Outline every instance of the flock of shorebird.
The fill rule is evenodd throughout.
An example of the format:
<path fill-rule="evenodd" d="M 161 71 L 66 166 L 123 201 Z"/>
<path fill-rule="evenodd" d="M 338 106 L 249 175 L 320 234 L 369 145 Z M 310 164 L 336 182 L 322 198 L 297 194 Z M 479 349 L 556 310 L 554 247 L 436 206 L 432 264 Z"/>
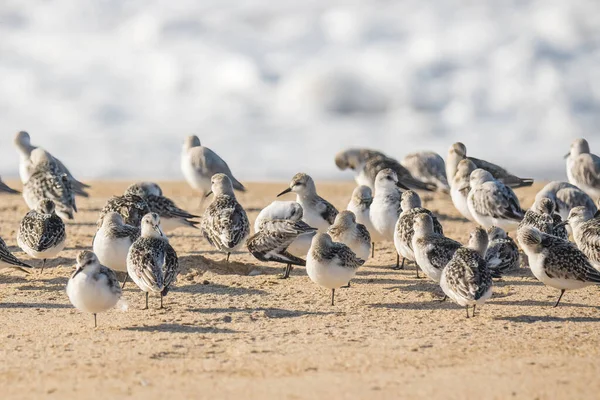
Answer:
<path fill-rule="evenodd" d="M 180 272 L 178 258 L 165 233 L 180 227 L 199 228 L 209 244 L 229 256 L 245 246 L 257 260 L 286 264 L 281 278 L 289 278 L 292 265 L 305 266 L 310 280 L 331 291 L 331 304 L 335 305 L 335 289 L 349 286 L 358 268 L 374 255 L 376 242 L 393 241 L 397 251 L 395 269 L 403 269 L 406 261 L 414 262 L 418 278 L 420 271 L 439 284 L 446 297 L 466 308 L 467 316 L 492 296 L 493 279 L 520 268 L 519 244 L 526 256 L 533 275 L 544 284 L 560 290 L 557 307 L 565 291 L 600 283 L 600 214 L 593 199 L 600 198 L 600 158 L 590 152 L 587 140 L 575 140 L 566 158 L 568 182 L 550 182 L 538 193 L 532 207 L 525 212 L 512 189 L 532 185 L 534 180 L 520 178 L 492 163 L 468 156 L 465 145 L 457 142 L 450 147 L 446 160 L 432 151 L 409 154 L 400 162 L 380 152 L 367 149 L 350 149 L 336 154 L 335 163 L 342 170 L 353 169 L 357 184 L 346 210 L 341 212 L 317 194 L 316 182 L 306 173 L 298 173 L 277 197 L 294 192 L 297 201 L 274 201 L 260 212 L 255 222 L 253 236 L 246 212 L 236 198 L 234 190 L 245 191 L 245 187 L 232 174 L 226 162 L 210 149 L 201 145 L 197 136 L 185 139 L 181 160 L 182 171 L 190 186 L 201 193 L 201 203 L 212 194 L 213 198 L 200 217 L 176 206 L 154 182 L 133 183 L 122 196 L 111 197 L 101 211 L 91 251 L 82 251 L 77 257 L 77 266 L 66 287 L 69 299 L 76 308 L 95 315 L 112 308 L 119 302 L 125 284 L 129 278 L 146 294 L 146 309 L 150 293 L 160 294 L 160 305 Z M 67 237 L 64 219 L 73 219 L 77 209 L 75 196 L 88 196 L 87 185 L 75 179 L 63 163 L 44 149 L 32 145 L 28 132 L 19 132 L 14 140 L 20 157 L 19 173 L 23 184 L 23 197 L 31 210 L 21 220 L 17 235 L 17 245 L 32 258 L 42 260 L 41 272 L 47 260 L 55 257 L 64 249 Z M 445 236 L 443 226 L 432 212 L 422 206 L 416 190 L 447 193 L 458 211 L 476 225 L 466 246 Z M 13 267 L 29 272 L 32 267 L 11 254 L 4 241 L 0 238 L 0 267 Z M 0 180 L 0 192 L 20 193 L 10 188 Z M 516 230 L 517 244 L 506 232 Z M 121 286 L 115 271 L 126 275 Z M 575 244 L 569 241 L 571 231 Z"/>

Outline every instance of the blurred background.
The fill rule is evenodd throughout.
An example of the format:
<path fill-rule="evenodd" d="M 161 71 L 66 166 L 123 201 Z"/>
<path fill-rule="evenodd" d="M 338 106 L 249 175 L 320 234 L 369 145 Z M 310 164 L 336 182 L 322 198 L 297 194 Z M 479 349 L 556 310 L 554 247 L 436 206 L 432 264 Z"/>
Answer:
<path fill-rule="evenodd" d="M 184 136 L 194 134 L 226 160 L 236 175 L 243 180 L 285 180 L 301 170 L 319 179 L 352 179 L 349 173 L 338 172 L 332 159 L 337 151 L 353 145 L 379 149 L 399 159 L 412 150 L 432 149 L 445 156 L 450 143 L 460 140 L 468 146 L 469 154 L 508 166 L 512 173 L 542 179 L 565 178 L 563 157 L 575 137 L 586 137 L 595 152 L 600 150 L 600 0 L 385 0 L 355 1 L 317 0 L 77 0 L 2 0 L 0 8 L 0 175 L 17 176 L 17 155 L 11 143 L 17 130 L 28 130 L 34 144 L 44 147 L 63 160 L 79 178 L 131 178 L 182 179 L 178 162 Z"/>

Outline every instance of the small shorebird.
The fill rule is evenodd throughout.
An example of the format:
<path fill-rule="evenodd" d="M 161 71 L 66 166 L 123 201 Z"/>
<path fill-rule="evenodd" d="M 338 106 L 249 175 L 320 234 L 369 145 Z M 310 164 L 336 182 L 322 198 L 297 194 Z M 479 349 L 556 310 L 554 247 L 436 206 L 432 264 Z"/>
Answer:
<path fill-rule="evenodd" d="M 341 243 L 335 243 L 327 233 L 317 233 L 313 239 L 306 262 L 306 267 L 307 273 L 310 279 L 317 284 L 332 291 L 331 305 L 334 306 L 335 289 L 336 289 L 348 284 L 354 277 L 358 268 L 364 264 L 364 260 L 359 259 L 353 251 L 347 246 Z"/>
<path fill-rule="evenodd" d="M 469 318 L 469 306 L 473 307 L 472 317 L 475 317 L 475 310 L 477 305 L 482 306 L 492 295 L 492 278 L 485 259 L 484 258 L 488 244 L 488 236 L 484 229 L 477 227 L 471 234 L 468 245 L 457 249 L 452 258 L 444 269 L 441 276 L 440 285 L 446 296 L 453 300 L 458 304 L 466 308 L 467 318 Z"/>
<path fill-rule="evenodd" d="M 375 183 L 375 195 L 371 206 L 370 215 L 371 220 L 374 230 L 371 234 L 373 242 L 388 241 L 392 242 L 394 238 L 395 225 L 401 213 L 401 193 L 396 173 L 390 169 L 384 169 L 378 173 Z M 397 254 L 396 266 L 393 269 L 400 269 L 399 255 Z"/>
<path fill-rule="evenodd" d="M 172 284 L 176 281 L 179 270 L 178 258 L 177 254 L 170 244 L 160 228 L 160 217 L 155 213 L 150 213 L 142 218 L 141 229 L 141 235 L 132 245 L 128 253 L 127 260 L 127 271 L 129 276 L 146 295 L 146 305 L 144 309 L 148 309 L 148 302 L 149 292 L 156 293 L 160 293 L 160 308 L 163 308 L 163 297 L 167 295 Z"/>
<path fill-rule="evenodd" d="M 309 226 L 304 222 L 300 220 L 293 221 L 289 219 L 281 219 L 277 220 L 263 220 L 258 231 L 246 241 L 248 249 L 252 255 L 260 261 L 269 262 L 275 262 L 287 264 L 281 279 L 288 279 L 291 271 L 292 265 L 306 266 L 306 261 L 289 253 L 287 249 L 295 240 L 302 236 L 306 236 L 317 231 L 316 229 Z"/>
<path fill-rule="evenodd" d="M 579 249 L 585 254 L 596 269 L 600 270 L 600 219 L 596 217 L 590 212 L 589 208 L 580 206 L 572 209 L 568 218 L 568 225 L 572 227 L 574 241 Z"/>
<path fill-rule="evenodd" d="M 45 199 L 40 201 L 36 209 L 30 211 L 25 215 L 21 221 L 17 235 L 17 242 L 19 247 L 28 255 L 36 259 L 42 259 L 43 262 L 40 273 L 43 272 L 47 259 L 54 258 L 64 249 L 66 242 L 66 235 L 65 226 L 62 220 L 55 212 L 55 204 L 50 200 Z"/>
<path fill-rule="evenodd" d="M 20 194 L 20 192 L 11 188 L 2 181 L 1 176 L 0 178 L 0 192 L 12 194 Z"/>
<path fill-rule="evenodd" d="M 427 209 L 422 207 L 421 200 L 416 192 L 410 190 L 402 193 L 401 202 L 402 211 L 394 229 L 394 242 L 397 252 L 403 257 L 401 269 L 403 270 L 405 259 L 415 262 L 415 257 L 412 246 L 412 241 L 414 234 L 414 217 L 419 214 L 427 214 L 432 217 L 434 228 L 434 232 L 443 236 L 443 228 L 432 212 Z M 415 264 L 417 276 L 419 278 L 419 268 Z"/>
<path fill-rule="evenodd" d="M 14 142 L 20 157 L 19 172 L 22 183 L 25 184 L 34 172 L 35 163 L 31 158 L 32 152 L 39 148 L 32 145 L 31 142 L 30 136 L 26 131 L 21 131 L 16 134 Z M 48 157 L 55 161 L 59 174 L 66 174 L 70 181 L 74 191 L 77 195 L 85 197 L 89 196 L 85 189 L 91 187 L 74 178 L 72 174 L 62 162 L 45 150 L 41 149 L 39 150 L 46 153 Z"/>
<path fill-rule="evenodd" d="M 303 221 L 312 227 L 316 228 L 321 232 L 326 232 L 329 227 L 334 221 L 338 213 L 337 209 L 330 203 L 326 200 L 318 196 L 315 184 L 312 178 L 308 175 L 304 173 L 297 173 L 292 179 L 288 188 L 277 195 L 279 197 L 287 193 L 294 192 L 297 197 L 297 202 L 301 205 L 303 212 Z"/>
<path fill-rule="evenodd" d="M 401 165 L 405 167 L 414 178 L 422 182 L 433 184 L 437 189 L 437 191 L 448 193 L 450 192 L 450 186 L 446 174 L 445 160 L 438 154 L 430 151 L 423 151 L 419 152 L 411 153 L 402 158 Z"/>
<path fill-rule="evenodd" d="M 83 312 L 92 313 L 94 317 L 94 327 L 97 327 L 97 314 L 108 310 L 114 307 L 121 300 L 122 291 L 114 271 L 101 264 L 95 254 L 89 251 L 81 251 L 77 257 L 77 264 L 75 272 L 71 276 L 66 287 L 66 291 L 70 301 L 74 307 Z"/>
<path fill-rule="evenodd" d="M 145 200 L 140 197 L 140 196 L 132 194 L 126 194 L 122 196 L 112 196 L 107 202 L 100 212 L 99 219 L 97 223 L 98 227 L 100 227 L 104 216 L 111 212 L 116 212 L 121 215 L 124 223 L 135 227 L 139 227 L 144 216 L 151 212 L 150 208 Z"/>
<path fill-rule="evenodd" d="M 190 219 L 200 218 L 180 208 L 170 199 L 164 196 L 160 186 L 152 182 L 138 182 L 128 187 L 125 192 L 125 195 L 136 195 L 142 198 L 148 205 L 151 212 L 156 212 L 160 217 L 162 232 L 168 232 L 180 227 L 187 227 L 196 228 L 197 222 Z"/>
<path fill-rule="evenodd" d="M 370 216 L 370 208 L 373 201 L 372 190 L 367 186 L 362 185 L 355 188 L 353 191 L 351 198 L 347 207 L 347 210 L 353 212 L 356 218 L 356 222 L 365 226 L 370 234 L 374 233 L 375 229 L 372 224 Z M 371 244 L 371 257 L 374 257 L 374 241 Z"/>
<path fill-rule="evenodd" d="M 592 285 L 600 285 L 600 272 L 593 267 L 584 253 L 577 248 L 575 244 L 557 237 L 543 233 L 532 227 L 525 227 L 518 231 L 518 240 L 529 260 L 530 269 L 536 278 L 546 285 L 560 290 L 561 293 L 554 307 L 558 306 L 565 291 L 580 289 Z"/>
<path fill-rule="evenodd" d="M 472 172 L 477 169 L 474 163 L 468 159 L 459 161 L 456 172 L 451 180 L 451 192 L 450 192 L 452 201 L 455 207 L 460 213 L 464 217 L 470 221 L 475 222 L 468 205 L 468 196 L 471 189 L 470 182 L 470 177 Z"/>
<path fill-rule="evenodd" d="M 568 240 L 568 234 L 560 216 L 554 213 L 554 202 L 548 198 L 538 198 L 534 203 L 529 210 L 527 210 L 523 219 L 519 224 L 518 229 L 522 229 L 525 226 L 530 226 L 535 228 L 544 233 L 556 236 L 566 240 Z"/>
<path fill-rule="evenodd" d="M 356 222 L 356 217 L 351 211 L 345 210 L 337 215 L 333 225 L 330 226 L 327 232 L 333 241 L 338 243 L 342 243 L 349 247 L 356 255 L 359 258 L 365 261 L 368 259 L 371 252 L 371 240 L 369 232 L 365 226 Z"/>
<path fill-rule="evenodd" d="M 574 207 L 583 206 L 587 208 L 591 213 L 592 215 L 596 213 L 597 208 L 590 196 L 574 185 L 567 182 L 555 181 L 549 183 L 536 194 L 536 201 L 541 198 L 550 198 L 555 204 L 555 211 L 561 216 L 562 220 L 567 220 L 570 212 Z"/>
<path fill-rule="evenodd" d="M 359 176 L 366 163 L 371 159 L 377 157 L 381 157 L 386 158 L 385 154 L 375 150 L 363 148 L 351 148 L 344 151 L 342 151 L 336 154 L 335 159 L 336 166 L 341 170 L 352 169 L 355 174 L 355 180 L 358 185 L 363 185 L 372 188 L 372 182 L 364 182 L 364 177 Z"/>
<path fill-rule="evenodd" d="M 412 241 L 412 246 L 415 257 L 415 260 L 418 265 L 429 278 L 439 283 L 443 270 L 461 244 L 441 234 L 435 233 L 433 219 L 429 214 L 423 213 L 413 216 L 414 220 L 414 233 Z"/>
<path fill-rule="evenodd" d="M 30 273 L 31 266 L 21 261 L 14 256 L 10 251 L 4 240 L 0 238 L 0 268 L 12 268 L 20 270 L 27 273 Z"/>
<path fill-rule="evenodd" d="M 487 231 L 488 239 L 488 247 L 485 255 L 485 259 L 492 275 L 495 278 L 500 278 L 505 274 L 518 269 L 520 266 L 520 258 L 518 246 L 513 239 L 509 237 L 503 229 L 492 225 Z"/>
<path fill-rule="evenodd" d="M 202 218 L 201 224 L 201 228 L 203 235 L 210 244 L 218 250 L 227 254 L 227 261 L 229 261 L 230 254 L 243 246 L 250 232 L 250 225 L 245 211 L 242 206 L 238 203 L 234 193 L 231 181 L 227 175 L 220 173 L 212 176 L 212 190 L 206 195 L 214 194 L 214 199 L 206 209 Z"/>
<path fill-rule="evenodd" d="M 576 186 L 588 194 L 592 198 L 597 200 L 600 196 L 600 157 L 590 152 L 590 148 L 587 140 L 581 138 L 575 140 L 571 145 L 570 152 L 565 156 L 566 160 L 567 177 L 570 183 Z"/>
<path fill-rule="evenodd" d="M 140 237 L 140 228 L 125 224 L 120 214 L 113 212 L 109 212 L 102 219 L 100 228 L 94 237 L 93 242 L 93 250 L 98 258 L 100 263 L 116 271 L 127 273 L 127 257 L 130 247 Z M 123 288 L 127 279 L 126 277 L 123 284 Z"/>
<path fill-rule="evenodd" d="M 467 158 L 475 164 L 477 168 L 483 169 L 491 173 L 494 178 L 508 186 L 514 188 L 530 186 L 534 183 L 533 179 L 527 178 L 520 178 L 507 172 L 504 168 L 484 160 L 479 159 L 472 157 L 467 157 L 467 151 L 466 147 L 463 143 L 457 142 L 449 148 L 446 164 L 446 171 L 448 180 L 452 181 L 457 169 L 458 163 L 463 159 Z"/>
<path fill-rule="evenodd" d="M 482 169 L 477 169 L 471 173 L 470 182 L 471 189 L 467 198 L 469 210 L 475 221 L 480 225 L 486 228 L 493 226 L 498 226 L 506 230 L 513 230 L 517 228 L 519 223 L 524 218 L 524 213 L 520 205 L 518 198 L 510 188 L 499 181 L 495 180 L 490 172 Z"/>
<path fill-rule="evenodd" d="M 54 159 L 41 149 L 34 149 L 31 154 L 31 160 L 34 166 L 32 173 L 28 180 L 24 185 L 23 192 L 24 199 L 30 209 L 34 209 L 42 199 L 50 199 L 55 203 L 56 209 L 56 213 L 63 219 L 73 219 L 74 214 L 77 210 L 72 183 L 66 174 L 60 172 Z"/>
<path fill-rule="evenodd" d="M 261 230 L 262 223 L 266 221 L 277 220 L 288 220 L 294 222 L 302 220 L 303 216 L 303 210 L 301 205 L 294 201 L 274 201 L 269 205 L 261 210 L 255 221 L 254 228 L 256 234 Z M 312 242 L 312 239 L 316 232 L 308 232 L 298 236 L 288 247 L 286 251 L 290 254 L 298 258 L 305 259 Z"/>
<path fill-rule="evenodd" d="M 181 159 L 181 168 L 184 176 L 190 186 L 201 193 L 201 206 L 208 193 L 211 189 L 211 180 L 214 175 L 221 173 L 227 175 L 232 183 L 234 189 L 242 192 L 246 190 L 244 186 L 234 177 L 228 165 L 222 158 L 209 148 L 202 146 L 198 137 L 194 136 L 188 136 L 184 142 Z"/>

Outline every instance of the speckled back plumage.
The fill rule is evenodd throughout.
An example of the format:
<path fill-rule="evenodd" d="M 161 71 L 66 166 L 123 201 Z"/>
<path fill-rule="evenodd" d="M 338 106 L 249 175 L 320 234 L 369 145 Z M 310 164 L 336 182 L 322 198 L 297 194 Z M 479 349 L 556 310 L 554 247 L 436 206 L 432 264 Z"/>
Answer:
<path fill-rule="evenodd" d="M 426 214 L 431 216 L 434 224 L 434 231 L 436 234 L 443 235 L 443 228 L 442 226 L 434 214 L 428 209 L 420 207 L 416 207 L 402 212 L 396 225 L 398 237 L 399 237 L 402 243 L 412 249 L 412 241 L 414 234 L 414 217 L 419 214 Z"/>
<path fill-rule="evenodd" d="M 136 227 L 123 223 L 124 224 L 109 223 L 106 230 L 105 230 L 108 237 L 113 238 L 126 238 L 126 237 L 130 238 L 132 242 L 136 241 L 140 236 L 140 228 Z"/>
<path fill-rule="evenodd" d="M 32 268 L 31 266 L 19 260 L 11 253 L 6 244 L 2 238 L 0 238 L 0 263 L 5 263 L 20 269 L 27 268 Z M 28 272 L 30 271 L 25 271 Z"/>
<path fill-rule="evenodd" d="M 55 203 L 57 212 L 62 214 L 69 219 L 73 219 L 73 213 L 77 211 L 75 200 L 75 195 L 71 181 L 66 174 L 61 173 L 55 164 L 49 161 L 45 161 L 36 165 L 30 178 L 24 185 L 23 191 L 23 195 L 30 208 L 34 208 L 42 199 L 47 199 L 51 200 Z"/>
<path fill-rule="evenodd" d="M 129 273 L 132 270 L 138 280 L 142 282 L 145 287 L 141 289 L 145 291 L 159 292 L 163 295 L 167 294 L 172 283 L 176 281 L 179 270 L 178 255 L 165 238 L 145 237 L 139 237 L 132 245 L 129 251 L 127 262 Z"/>
<path fill-rule="evenodd" d="M 579 249 L 595 264 L 600 265 L 600 219 L 596 218 L 593 218 L 581 223 L 578 229 L 574 229 L 574 238 Z"/>
<path fill-rule="evenodd" d="M 374 157 L 368 160 L 364 167 L 365 175 L 369 178 L 371 182 L 375 182 L 377 174 L 381 171 L 388 168 L 393 170 L 397 174 L 398 180 L 400 183 L 411 188 L 429 191 L 436 191 L 436 185 L 434 184 L 422 182 L 414 178 L 407 169 L 394 159 L 386 156 L 377 156 L 379 157 Z"/>
<path fill-rule="evenodd" d="M 485 259 L 493 277 L 498 278 L 509 272 L 518 269 L 520 265 L 520 257 L 518 247 L 514 240 L 506 235 L 503 237 L 489 237 L 488 247 L 485 255 Z"/>
<path fill-rule="evenodd" d="M 309 201 L 320 214 L 322 218 L 328 222 L 329 224 L 333 224 L 334 221 L 339 212 L 333 205 L 326 200 L 317 195 L 316 195 L 309 200 Z"/>
<path fill-rule="evenodd" d="M 432 266 L 440 270 L 444 268 L 452 257 L 458 248 L 462 246 L 460 243 L 452 239 L 446 237 L 440 234 L 434 233 L 417 238 L 416 242 L 419 247 L 426 249 L 426 256 Z"/>
<path fill-rule="evenodd" d="M 472 200 L 472 204 L 473 208 L 478 214 L 499 219 L 521 220 L 524 214 L 517 197 L 511 188 L 497 181 L 491 181 L 480 184 L 475 187 L 472 186 L 469 195 Z"/>
<path fill-rule="evenodd" d="M 492 277 L 485 261 L 477 251 L 466 247 L 460 247 L 454 254 L 452 258 L 447 265 L 444 272 L 447 285 L 455 294 L 466 300 L 478 300 L 489 290 L 492 285 Z"/>
<path fill-rule="evenodd" d="M 145 215 L 151 212 L 150 208 L 145 200 L 139 196 L 131 194 L 127 194 L 122 196 L 114 196 L 109 199 L 103 208 L 100 213 L 100 217 L 98 221 L 98 226 L 100 226 L 102 218 L 109 212 L 116 212 L 120 214 L 126 224 L 136 227 L 139 227 L 142 219 Z"/>
<path fill-rule="evenodd" d="M 352 269 L 356 269 L 365 263 L 365 260 L 358 258 L 354 252 L 347 246 L 341 243 L 332 242 L 325 246 L 317 245 L 313 244 L 311 251 L 312 257 L 319 262 L 329 262 L 337 258 L 340 262 L 341 267 Z"/>
<path fill-rule="evenodd" d="M 247 239 L 246 243 L 249 251 L 259 260 L 267 262 L 271 261 L 276 262 L 304 266 L 306 265 L 306 261 L 287 252 L 287 249 L 298 236 L 318 231 L 316 229 L 309 226 L 302 220 L 295 221 L 289 220 L 266 220 L 261 223 L 259 231 Z"/>
<path fill-rule="evenodd" d="M 250 232 L 250 225 L 245 211 L 233 196 L 225 195 L 217 195 L 211 204 L 206 209 L 201 222 L 201 228 L 203 235 L 211 245 L 221 251 L 227 252 L 239 246 L 246 238 Z"/>
<path fill-rule="evenodd" d="M 97 281 L 105 277 L 110 291 L 115 294 L 122 295 L 122 290 L 121 285 L 118 280 L 116 273 L 111 269 L 101 264 L 97 271 L 93 276 L 93 280 Z"/>
<path fill-rule="evenodd" d="M 38 252 L 42 252 L 55 247 L 66 239 L 66 235 L 65 226 L 61 218 L 54 214 L 44 214 L 34 210 L 30 210 L 21 221 L 18 233 L 18 240 L 30 248 Z"/>

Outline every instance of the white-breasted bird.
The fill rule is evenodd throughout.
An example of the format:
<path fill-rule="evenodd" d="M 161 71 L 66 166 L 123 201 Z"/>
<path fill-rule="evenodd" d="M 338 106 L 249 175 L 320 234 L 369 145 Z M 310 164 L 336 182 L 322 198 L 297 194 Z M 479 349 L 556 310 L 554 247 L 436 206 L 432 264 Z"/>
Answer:
<path fill-rule="evenodd" d="M 487 229 L 488 241 L 488 248 L 484 256 L 493 278 L 500 278 L 505 274 L 518 269 L 520 266 L 520 256 L 518 247 L 514 240 L 501 228 L 496 226 L 493 226 Z"/>
<path fill-rule="evenodd" d="M 569 153 L 565 156 L 566 160 L 567 177 L 570 183 L 576 186 L 588 194 L 592 199 L 596 199 L 600 198 L 600 157 L 590 152 L 590 148 L 587 140 L 582 138 L 574 140 L 571 145 Z"/>
<path fill-rule="evenodd" d="M 371 252 L 371 240 L 370 235 L 367 229 L 364 225 L 357 223 L 355 215 L 350 211 L 344 210 L 337 215 L 333 225 L 330 226 L 327 232 L 334 242 L 346 244 L 357 256 L 357 257 L 365 261 L 368 259 Z"/>
<path fill-rule="evenodd" d="M 405 167 L 415 179 L 425 183 L 434 184 L 438 191 L 449 193 L 450 187 L 446 174 L 445 161 L 439 154 L 431 151 L 421 151 L 408 154 L 401 161 L 401 165 Z"/>
<path fill-rule="evenodd" d="M 454 176 L 451 180 L 451 190 L 450 192 L 452 201 L 455 207 L 463 217 L 470 221 L 475 222 L 475 221 L 469 209 L 468 202 L 468 196 L 471 189 L 470 182 L 471 173 L 477 168 L 473 162 L 468 159 L 464 159 L 459 162 Z"/>
<path fill-rule="evenodd" d="M 571 183 L 558 181 L 553 181 L 544 186 L 536 195 L 535 201 L 541 198 L 548 198 L 554 201 L 555 205 L 555 212 L 559 214 L 563 220 L 567 220 L 570 212 L 574 207 L 583 206 L 587 208 L 593 216 L 597 211 L 597 208 L 590 196 L 579 188 Z"/>

